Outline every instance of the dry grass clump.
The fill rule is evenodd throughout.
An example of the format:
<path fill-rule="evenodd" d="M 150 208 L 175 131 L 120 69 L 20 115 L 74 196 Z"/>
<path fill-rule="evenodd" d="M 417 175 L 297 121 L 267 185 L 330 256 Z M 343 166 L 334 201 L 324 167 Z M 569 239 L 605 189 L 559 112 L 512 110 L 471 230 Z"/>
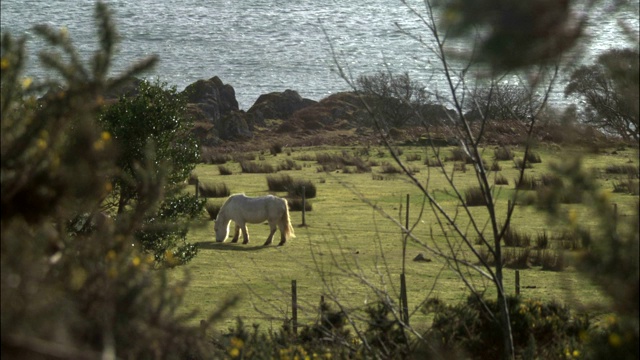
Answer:
<path fill-rule="evenodd" d="M 287 200 L 290 212 L 291 211 L 302 211 L 304 206 L 304 211 L 309 212 L 307 211 L 312 211 L 312 205 L 310 201 L 306 200 L 305 200 L 303 205 L 303 200 L 299 198 L 288 198 Z"/>
<path fill-rule="evenodd" d="M 294 160 L 290 159 L 286 159 L 286 160 L 280 163 L 277 167 L 278 171 L 289 170 L 301 170 L 302 166 L 295 162 Z"/>
<path fill-rule="evenodd" d="M 221 205 L 219 204 L 212 204 L 207 202 L 205 205 L 205 208 L 211 220 L 215 220 L 221 208 Z"/>
<path fill-rule="evenodd" d="M 471 157 L 462 149 L 458 148 L 455 148 L 451 150 L 451 154 L 450 156 L 445 158 L 446 161 L 460 161 L 469 164 L 473 163 L 473 161 Z"/>
<path fill-rule="evenodd" d="M 520 182 L 518 178 L 514 179 L 515 187 L 516 189 L 521 190 L 534 190 L 538 188 L 539 184 L 538 180 L 536 180 L 533 176 L 526 174 L 525 173 Z"/>
<path fill-rule="evenodd" d="M 232 171 L 227 167 L 223 165 L 218 165 L 218 170 L 220 175 L 232 175 Z"/>
<path fill-rule="evenodd" d="M 520 249 L 508 248 L 503 253 L 503 261 L 506 267 L 512 269 L 526 269 L 530 267 L 529 265 L 531 252 L 529 248 Z"/>
<path fill-rule="evenodd" d="M 359 157 L 353 156 L 344 151 L 340 154 L 326 153 L 316 153 L 316 159 L 317 163 L 321 165 L 322 170 L 327 172 L 334 171 L 338 169 L 342 169 L 346 166 L 351 166 L 356 168 L 356 172 L 363 173 L 371 172 L 371 167 L 364 160 Z"/>
<path fill-rule="evenodd" d="M 270 145 L 270 153 L 275 156 L 278 154 L 279 154 L 282 152 L 283 146 L 281 143 L 277 142 Z"/>
<path fill-rule="evenodd" d="M 501 174 L 496 174 L 494 180 L 495 185 L 508 185 L 509 183 L 506 177 Z"/>
<path fill-rule="evenodd" d="M 515 230 L 510 226 L 505 232 L 502 239 L 506 247 L 528 247 L 532 244 L 532 239 L 530 235 L 519 231 Z"/>
<path fill-rule="evenodd" d="M 401 169 L 392 164 L 388 162 L 383 162 L 381 165 L 381 172 L 384 174 L 396 174 L 401 173 Z"/>
<path fill-rule="evenodd" d="M 292 177 L 286 174 L 278 174 L 280 175 L 267 176 L 266 180 L 269 191 L 276 192 L 280 192 L 287 191 L 292 185 L 294 181 Z"/>
<path fill-rule="evenodd" d="M 514 167 L 517 169 L 522 169 L 523 167 L 526 169 L 534 168 L 533 167 L 532 162 L 527 160 L 526 163 L 523 159 L 519 158 L 515 158 L 517 159 L 514 159 Z"/>
<path fill-rule="evenodd" d="M 407 154 L 405 157 L 406 161 L 410 162 L 413 161 L 419 161 L 421 160 L 421 156 L 422 155 L 413 153 L 414 154 Z"/>
<path fill-rule="evenodd" d="M 486 206 L 487 204 L 486 199 L 480 187 L 476 186 L 465 190 L 465 206 Z"/>
<path fill-rule="evenodd" d="M 199 193 L 201 197 L 208 198 L 217 198 L 226 197 L 230 195 L 230 191 L 226 184 L 224 183 L 210 184 L 212 183 L 199 183 Z"/>
<path fill-rule="evenodd" d="M 212 148 L 203 148 L 201 155 L 201 159 L 203 163 L 208 164 L 224 164 L 230 160 L 229 156 L 225 154 L 221 154 L 217 152 Z"/>
<path fill-rule="evenodd" d="M 253 161 L 244 161 L 240 163 L 241 169 L 243 173 L 275 173 L 276 169 L 271 165 L 267 163 L 257 163 Z"/>
<path fill-rule="evenodd" d="M 501 148 L 496 148 L 494 151 L 494 159 L 497 161 L 502 161 L 513 160 L 514 156 L 513 152 L 507 147 L 499 147 Z"/>
<path fill-rule="evenodd" d="M 610 174 L 627 174 L 631 176 L 635 176 L 637 179 L 640 169 L 639 171 L 639 166 L 631 165 L 608 165 L 605 169 L 605 173 Z"/>
<path fill-rule="evenodd" d="M 426 158 L 424 164 L 428 167 L 441 167 L 442 165 L 442 163 L 439 158 Z"/>
<path fill-rule="evenodd" d="M 539 154 L 535 152 L 530 150 L 531 151 L 528 151 L 526 155 L 526 159 L 528 163 L 540 163 L 542 162 L 541 158 Z"/>

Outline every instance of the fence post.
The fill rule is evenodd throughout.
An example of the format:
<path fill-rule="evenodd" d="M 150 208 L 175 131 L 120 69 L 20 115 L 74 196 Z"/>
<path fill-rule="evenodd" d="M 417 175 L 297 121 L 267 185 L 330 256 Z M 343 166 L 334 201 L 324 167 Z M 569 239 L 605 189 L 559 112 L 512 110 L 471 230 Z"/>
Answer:
<path fill-rule="evenodd" d="M 408 303 L 407 292 L 406 284 L 406 280 L 404 272 L 400 275 L 401 284 L 400 291 L 401 300 L 402 312 L 402 319 L 404 323 L 408 326 L 409 324 Z"/>
<path fill-rule="evenodd" d="M 296 336 L 297 334 L 297 325 L 298 327 L 297 318 L 297 285 L 296 280 L 292 280 L 291 284 L 292 292 L 292 326 L 293 332 Z"/>
<path fill-rule="evenodd" d="M 403 234 L 402 265 L 402 272 L 400 275 L 401 286 L 400 287 L 400 301 L 402 309 L 402 319 L 405 324 L 409 325 L 408 304 L 408 299 L 406 285 L 405 269 L 406 251 L 406 246 L 408 234 Z M 406 196 L 405 227 L 405 229 L 409 230 L 409 216 L 410 196 L 408 193 Z"/>
<path fill-rule="evenodd" d="M 519 270 L 516 270 L 515 273 L 515 285 L 516 295 L 519 295 L 520 293 L 520 275 Z"/>

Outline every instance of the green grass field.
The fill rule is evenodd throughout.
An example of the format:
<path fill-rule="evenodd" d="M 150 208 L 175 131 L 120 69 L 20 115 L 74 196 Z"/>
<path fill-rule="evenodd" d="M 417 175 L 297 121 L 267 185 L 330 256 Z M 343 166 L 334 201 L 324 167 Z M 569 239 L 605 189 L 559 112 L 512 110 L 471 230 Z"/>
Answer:
<path fill-rule="evenodd" d="M 248 245 L 215 242 L 213 222 L 208 219 L 190 231 L 188 240 L 199 245 L 199 255 L 181 270 L 174 271 L 175 277 L 188 276 L 192 279 L 186 295 L 185 309 L 198 311 L 204 317 L 226 298 L 239 294 L 241 300 L 215 328 L 225 329 L 234 324 L 238 315 L 248 324 L 257 323 L 264 329 L 281 327 L 283 319 L 291 317 L 291 280 L 297 281 L 299 323 L 308 324 L 317 317 L 316 309 L 323 294 L 330 303 L 334 298 L 349 309 L 358 309 L 376 300 L 379 295 L 374 289 L 384 290 L 397 302 L 402 266 L 402 237 L 398 227 L 364 202 L 363 198 L 383 209 L 387 214 L 404 222 L 406 195 L 410 196 L 410 220 L 417 238 L 432 247 L 446 245 L 445 237 L 429 207 L 419 216 L 424 197 L 402 174 L 381 174 L 382 164 L 394 162 L 384 148 L 351 148 L 319 147 L 289 149 L 277 155 L 253 153 L 256 162 L 277 165 L 288 159 L 300 166 L 300 170 L 279 171 L 296 179 L 311 181 L 317 188 L 317 198 L 310 199 L 313 209 L 305 215 L 306 226 L 302 226 L 302 212 L 290 212 L 297 236 L 282 247 L 262 247 L 270 229 L 266 224 L 248 225 L 251 241 Z M 428 323 L 428 317 L 419 311 L 420 302 L 435 297 L 450 303 L 461 301 L 470 293 L 457 274 L 450 270 L 443 260 L 434 256 L 419 244 L 410 241 L 406 250 L 406 274 L 412 325 L 419 327 Z M 538 266 L 520 270 L 521 294 L 529 298 L 560 301 L 577 308 L 607 303 L 599 290 L 570 266 L 561 272 L 543 270 Z M 548 173 L 548 164 L 582 153 L 585 166 L 596 174 L 622 217 L 632 213 L 638 202 L 638 196 L 612 192 L 613 184 L 627 176 L 605 173 L 606 167 L 612 165 L 638 165 L 637 149 L 611 150 L 595 155 L 585 154 L 581 149 L 540 148 L 535 149 L 543 161 L 526 172 L 535 177 Z M 423 184 L 428 181 L 430 191 L 450 214 L 459 213 L 458 222 L 465 230 L 469 223 L 438 167 L 426 167 L 425 159 L 434 155 L 418 147 L 401 147 L 401 159 L 415 158 L 406 162 Z M 242 174 L 239 163 L 230 160 L 225 166 L 233 175 L 220 176 L 217 165 L 199 165 L 194 172 L 202 183 L 225 183 L 232 193 L 260 195 L 269 193 L 265 174 Z M 564 230 L 560 224 L 553 224 L 548 217 L 531 206 L 517 205 L 512 222 L 514 229 L 532 236 L 546 232 L 551 237 L 551 249 L 561 247 L 555 239 Z M 324 173 L 315 159 L 318 153 L 353 154 L 374 165 L 368 174 L 339 170 Z M 496 186 L 498 212 L 504 217 L 508 200 L 514 195 L 514 180 L 518 173 L 512 161 L 500 161 L 501 173 L 510 184 Z M 455 172 L 454 183 L 462 191 L 477 184 L 473 169 L 467 164 L 467 172 Z M 478 290 L 495 294 L 492 284 L 470 270 L 467 276 Z M 580 222 L 596 224 L 583 204 L 564 205 L 565 208 L 574 208 Z M 472 207 L 471 212 L 477 223 L 484 227 L 487 219 L 485 207 Z M 515 269 L 505 269 L 505 288 L 515 294 Z M 456 239 L 456 254 L 471 259 L 469 251 Z M 483 156 L 490 165 L 493 161 L 493 147 L 486 147 Z M 421 252 L 432 262 L 411 261 Z M 452 172 L 454 161 L 447 161 L 444 166 L 448 173 Z M 568 262 L 577 251 L 564 250 Z M 225 199 L 210 198 L 208 203 L 221 204 Z M 442 157 L 450 156 L 450 149 L 442 148 Z M 522 152 L 515 148 L 515 157 L 522 157 Z"/>

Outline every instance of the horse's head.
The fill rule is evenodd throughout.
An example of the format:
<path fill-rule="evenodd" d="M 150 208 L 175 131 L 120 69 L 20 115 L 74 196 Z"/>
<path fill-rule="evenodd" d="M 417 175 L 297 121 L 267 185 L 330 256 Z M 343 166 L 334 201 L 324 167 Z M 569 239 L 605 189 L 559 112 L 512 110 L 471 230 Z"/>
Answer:
<path fill-rule="evenodd" d="M 218 216 L 214 223 L 214 229 L 216 236 L 216 242 L 224 242 L 224 241 L 228 236 L 230 221 L 225 219 Z"/>

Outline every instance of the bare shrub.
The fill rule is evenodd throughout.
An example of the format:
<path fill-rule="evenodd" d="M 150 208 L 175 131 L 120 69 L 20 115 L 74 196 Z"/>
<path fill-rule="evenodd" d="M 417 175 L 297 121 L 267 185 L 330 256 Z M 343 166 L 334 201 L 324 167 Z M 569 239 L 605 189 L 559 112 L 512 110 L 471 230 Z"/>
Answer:
<path fill-rule="evenodd" d="M 200 196 L 207 198 L 217 198 L 226 197 L 230 195 L 230 191 L 225 183 L 216 183 L 218 184 L 202 183 L 199 184 L 199 190 Z"/>

